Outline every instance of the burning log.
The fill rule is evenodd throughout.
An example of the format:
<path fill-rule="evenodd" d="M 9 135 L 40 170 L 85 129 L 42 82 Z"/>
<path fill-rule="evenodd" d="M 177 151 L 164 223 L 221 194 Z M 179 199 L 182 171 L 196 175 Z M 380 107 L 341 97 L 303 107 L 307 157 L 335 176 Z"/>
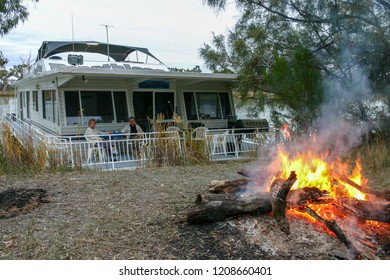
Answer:
<path fill-rule="evenodd" d="M 195 207 L 187 214 L 187 221 L 192 224 L 220 221 L 230 217 L 246 214 L 266 214 L 272 211 L 271 192 L 256 192 L 249 195 L 245 194 L 240 195 L 240 191 L 247 189 L 246 184 L 252 181 L 244 180 L 235 180 L 233 181 L 212 181 L 209 186 L 209 194 L 198 194 L 195 203 Z M 294 207 L 298 205 L 302 205 L 309 201 L 313 203 L 325 203 L 329 202 L 326 193 L 314 188 L 305 188 L 288 192 L 287 200 L 287 207 Z M 284 183 L 280 180 L 280 186 Z M 288 201 L 289 197 L 292 201 Z"/>
<path fill-rule="evenodd" d="M 276 179 L 271 186 L 271 200 L 273 217 L 275 218 L 281 230 L 287 234 L 290 234 L 290 230 L 288 221 L 286 217 L 286 209 L 287 203 L 286 199 L 289 192 L 292 186 L 296 182 L 297 177 L 294 171 L 291 171 L 289 178 L 285 182 L 281 183 L 280 179 Z"/>
<path fill-rule="evenodd" d="M 361 255 L 344 233 L 334 220 L 330 221 L 326 220 L 321 217 L 314 211 L 310 208 L 310 207 L 306 206 L 302 208 L 304 212 L 305 212 L 327 227 L 330 231 L 334 233 L 339 240 L 345 244 L 345 245 L 350 251 L 354 259 L 361 259 Z"/>
<path fill-rule="evenodd" d="M 361 220 L 371 220 L 375 221 L 380 222 L 390 223 L 390 202 L 377 200 L 378 201 L 366 201 L 350 198 L 344 197 L 346 198 L 340 198 L 337 205 L 342 211 L 347 212 L 352 214 Z"/>
<path fill-rule="evenodd" d="M 191 210 L 187 216 L 188 223 L 199 223 L 220 221 L 230 217 L 246 214 L 265 214 L 271 212 L 275 199 L 271 197 L 271 193 L 267 192 L 261 192 L 251 193 L 250 197 L 244 193 L 248 190 L 247 183 L 253 184 L 257 181 L 242 179 L 230 181 L 226 180 L 222 181 L 212 181 L 209 186 L 209 194 L 198 194 L 195 203 L 195 207 Z M 331 203 L 336 206 L 342 211 L 347 212 L 362 220 L 370 220 L 390 223 L 390 202 L 381 200 L 371 201 L 363 201 L 350 198 L 339 198 L 337 201 L 329 197 L 328 192 L 320 190 L 314 187 L 308 187 L 289 191 L 286 198 L 286 207 L 293 208 L 310 204 L 326 204 Z M 279 189 L 284 183 L 282 179 L 276 179 L 273 183 L 273 190 Z M 279 209 L 275 210 L 278 214 Z M 278 206 L 282 206 L 283 203 Z"/>
<path fill-rule="evenodd" d="M 334 199 L 330 198 L 328 192 L 314 187 L 307 187 L 295 190 L 290 190 L 290 191 L 287 197 L 288 207 L 294 207 L 298 205 L 313 204 L 324 204 L 329 203 L 334 201 Z"/>

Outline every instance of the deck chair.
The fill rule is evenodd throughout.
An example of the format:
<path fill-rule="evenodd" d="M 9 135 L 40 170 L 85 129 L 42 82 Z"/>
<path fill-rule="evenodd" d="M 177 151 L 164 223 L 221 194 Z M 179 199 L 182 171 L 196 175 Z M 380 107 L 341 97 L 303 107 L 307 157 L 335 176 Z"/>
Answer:
<path fill-rule="evenodd" d="M 192 140 L 207 140 L 207 136 L 208 128 L 206 127 L 198 127 L 194 129 L 192 133 Z"/>
<path fill-rule="evenodd" d="M 166 128 L 166 131 L 171 132 L 171 131 L 175 131 L 179 133 L 181 132 L 180 128 L 176 126 L 170 126 Z"/>
<path fill-rule="evenodd" d="M 103 144 L 102 142 L 90 142 L 86 145 L 88 145 L 87 159 L 86 163 L 92 163 L 92 159 L 94 159 L 97 157 L 99 162 L 104 162 L 106 158 L 106 149 Z"/>
<path fill-rule="evenodd" d="M 219 153 L 220 149 L 225 154 L 223 155 L 227 155 L 227 150 L 226 145 L 227 147 L 227 143 L 226 139 L 229 133 L 229 130 L 225 130 L 222 134 L 215 134 L 211 135 L 212 137 L 212 154 Z"/>

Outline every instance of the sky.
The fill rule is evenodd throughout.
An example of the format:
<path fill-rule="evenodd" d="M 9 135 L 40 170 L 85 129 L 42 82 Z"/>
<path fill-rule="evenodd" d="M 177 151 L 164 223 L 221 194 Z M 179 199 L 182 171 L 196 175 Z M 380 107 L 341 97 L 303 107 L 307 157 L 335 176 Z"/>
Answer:
<path fill-rule="evenodd" d="M 109 25 L 108 32 L 109 43 L 115 44 L 142 47 L 146 48 L 169 67 L 190 69 L 197 65 L 201 66 L 202 72 L 209 72 L 199 56 L 199 50 L 205 42 L 211 44 L 212 34 L 227 34 L 228 30 L 232 28 L 237 19 L 238 13 L 233 4 L 228 5 L 227 10 L 217 13 L 208 6 L 203 5 L 202 0 L 110 0 L 106 1 L 96 0 L 40 0 L 37 4 L 26 0 L 30 14 L 27 21 L 17 27 L 0 39 L 0 49 L 9 61 L 6 68 L 10 68 L 15 64 L 21 64 L 20 57 L 26 58 L 30 56 L 34 59 L 39 48 L 43 41 L 71 41 L 73 37 L 75 41 L 81 41 L 90 40 L 102 42 L 107 42 L 106 29 L 103 25 Z"/>

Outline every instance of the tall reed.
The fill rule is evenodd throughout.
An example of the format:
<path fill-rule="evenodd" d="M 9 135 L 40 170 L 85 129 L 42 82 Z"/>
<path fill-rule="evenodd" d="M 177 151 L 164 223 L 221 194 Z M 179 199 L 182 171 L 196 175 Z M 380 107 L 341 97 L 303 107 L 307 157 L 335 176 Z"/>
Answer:
<path fill-rule="evenodd" d="M 59 170 L 67 167 L 67 163 L 63 159 L 63 155 L 60 155 L 57 150 L 49 148 L 45 142 L 34 142 L 33 135 L 29 136 L 22 140 L 18 140 L 12 133 L 8 125 L 3 124 L 0 139 L 0 157 L 1 167 L 0 171 L 4 173 L 33 172 L 37 172 L 45 170 Z"/>
<path fill-rule="evenodd" d="M 156 132 L 154 141 L 150 141 L 147 148 L 148 152 L 147 160 L 158 166 L 167 165 L 178 165 L 200 163 L 208 162 L 208 158 L 206 149 L 207 145 L 206 141 L 192 141 L 192 135 L 193 129 L 190 127 L 184 128 L 182 119 L 178 115 L 174 113 L 172 123 L 168 123 L 164 121 L 165 117 L 163 114 L 159 114 L 156 119 L 150 120 L 154 130 Z M 171 125 L 178 127 L 180 131 L 167 131 L 167 128 Z"/>
<path fill-rule="evenodd" d="M 364 168 L 369 170 L 375 173 L 382 169 L 390 166 L 390 149 L 385 140 L 381 137 L 376 137 L 368 141 L 367 141 L 361 146 L 357 149 L 355 155 L 362 160 L 361 161 Z"/>

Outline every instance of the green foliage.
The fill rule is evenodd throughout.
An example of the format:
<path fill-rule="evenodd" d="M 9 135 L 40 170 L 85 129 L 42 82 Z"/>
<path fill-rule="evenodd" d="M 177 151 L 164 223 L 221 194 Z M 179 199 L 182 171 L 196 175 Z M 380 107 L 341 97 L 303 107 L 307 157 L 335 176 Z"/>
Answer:
<path fill-rule="evenodd" d="M 294 52 L 291 56 L 290 62 L 285 57 L 275 56 L 274 62 L 269 69 L 269 71 L 264 73 L 264 79 L 270 91 L 274 93 L 272 96 L 268 96 L 271 101 L 267 102 L 277 108 L 286 107 L 292 111 L 292 118 L 305 127 L 318 117 L 320 106 L 323 100 L 323 91 L 321 85 L 321 77 L 317 62 L 309 52 L 305 48 Z M 273 123 L 278 123 L 275 119 Z"/>
<path fill-rule="evenodd" d="M 28 10 L 24 3 L 27 1 L 19 0 L 0 0 L 0 36 L 2 37 L 8 33 L 20 23 L 23 23 L 28 18 L 29 14 Z M 39 2 L 39 0 L 31 0 L 31 2 Z"/>
<path fill-rule="evenodd" d="M 281 109 L 276 114 L 288 110 L 292 111 L 293 117 L 302 119 L 307 118 L 306 122 L 312 121 L 318 113 L 318 107 L 323 98 L 320 81 L 330 77 L 336 80 L 352 80 L 353 72 L 357 67 L 368 76 L 373 92 L 383 97 L 389 95 L 390 75 L 388 69 L 390 69 L 390 6 L 387 1 L 355 0 L 338 1 L 332 0 L 282 1 L 268 0 L 263 1 L 237 0 L 233 1 L 240 12 L 240 16 L 228 36 L 213 34 L 212 44 L 204 44 L 200 51 L 200 55 L 209 69 L 215 72 L 229 72 L 238 73 L 240 81 L 239 91 L 242 97 L 255 95 L 258 100 L 258 110 L 269 104 L 277 105 L 275 109 Z M 230 3 L 225 0 L 205 0 L 202 2 L 220 13 Z"/>
<path fill-rule="evenodd" d="M 200 73 L 203 71 L 201 70 L 199 65 L 197 65 L 195 66 L 191 69 L 175 68 L 177 67 L 171 68 L 169 68 L 170 71 L 175 72 L 191 72 Z"/>

